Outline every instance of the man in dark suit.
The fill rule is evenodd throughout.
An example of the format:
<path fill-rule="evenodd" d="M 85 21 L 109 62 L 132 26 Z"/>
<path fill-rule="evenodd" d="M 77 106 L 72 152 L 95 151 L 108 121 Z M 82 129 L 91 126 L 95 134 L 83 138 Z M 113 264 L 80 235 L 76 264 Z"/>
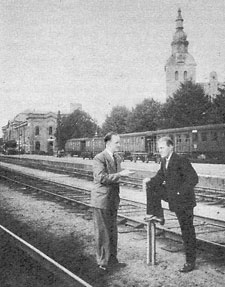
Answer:
<path fill-rule="evenodd" d="M 91 204 L 93 207 L 94 231 L 95 231 L 96 251 L 97 262 L 100 269 L 107 271 L 108 267 L 117 266 L 122 267 L 117 258 L 117 240 L 118 236 L 117 229 L 117 212 L 120 200 L 119 193 L 119 181 L 122 176 L 127 176 L 132 173 L 128 170 L 121 170 L 121 159 L 118 153 L 120 146 L 120 139 L 119 135 L 113 132 L 109 132 L 104 139 L 106 148 L 100 153 L 96 155 L 93 161 L 93 171 L 95 188 L 92 190 L 91 197 Z"/>
<path fill-rule="evenodd" d="M 186 262 L 183 267 L 178 271 L 183 272 L 190 272 L 195 268 L 196 252 L 196 236 L 193 221 L 193 210 L 196 205 L 194 190 L 195 185 L 198 183 L 198 178 L 197 174 L 190 163 L 186 158 L 180 156 L 173 151 L 173 141 L 168 137 L 163 137 L 158 140 L 158 147 L 161 158 L 161 167 L 155 176 L 147 181 L 147 213 L 147 217 L 155 216 L 157 220 L 164 224 L 163 210 L 161 204 L 161 198 L 169 203 L 169 209 L 175 213 L 178 219 L 184 244 L 186 257 Z"/>

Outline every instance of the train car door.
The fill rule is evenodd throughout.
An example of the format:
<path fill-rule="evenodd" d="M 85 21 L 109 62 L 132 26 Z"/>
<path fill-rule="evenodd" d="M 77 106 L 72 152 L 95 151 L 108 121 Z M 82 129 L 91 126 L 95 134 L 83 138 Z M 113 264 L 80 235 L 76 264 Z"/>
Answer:
<path fill-rule="evenodd" d="M 80 144 L 81 152 L 87 151 L 86 150 L 86 141 L 85 140 L 81 140 L 81 144 L 80 142 L 81 146 Z"/>
<path fill-rule="evenodd" d="M 155 134 L 154 136 L 150 136 L 146 138 L 146 152 L 150 155 L 155 154 L 157 151 L 157 140 Z"/>

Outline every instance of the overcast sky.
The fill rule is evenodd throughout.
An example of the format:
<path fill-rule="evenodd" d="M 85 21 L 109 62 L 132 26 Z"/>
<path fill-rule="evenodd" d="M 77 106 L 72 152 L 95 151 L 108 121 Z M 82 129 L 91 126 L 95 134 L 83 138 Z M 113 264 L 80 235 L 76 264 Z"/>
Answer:
<path fill-rule="evenodd" d="M 178 8 L 181 8 L 184 21 L 184 27 L 189 43 L 189 52 L 194 58 L 197 64 L 197 81 L 206 82 L 211 71 L 216 71 L 220 81 L 225 81 L 225 0 L 219 0 L 84 0 L 0 0 L 0 92 L 1 96 L 0 115 L 0 128 L 19 113 L 27 109 L 39 111 L 69 112 L 70 104 L 78 102 L 82 104 L 84 110 L 101 124 L 114 105 L 124 105 L 130 108 L 141 102 L 144 98 L 151 97 L 162 102 L 166 100 L 166 91 L 164 66 L 171 53 L 171 43 L 175 28 Z"/>

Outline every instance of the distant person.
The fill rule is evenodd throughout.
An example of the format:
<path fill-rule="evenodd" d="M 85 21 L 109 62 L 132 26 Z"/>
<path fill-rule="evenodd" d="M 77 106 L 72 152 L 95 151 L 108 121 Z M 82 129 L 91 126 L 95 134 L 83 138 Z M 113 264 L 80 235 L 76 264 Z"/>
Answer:
<path fill-rule="evenodd" d="M 193 210 L 196 205 L 194 190 L 195 185 L 198 183 L 198 177 L 190 162 L 185 158 L 180 156 L 173 151 L 174 144 L 170 137 L 163 137 L 158 140 L 158 149 L 161 156 L 161 166 L 158 172 L 153 178 L 144 180 L 147 182 L 147 220 L 155 216 L 158 221 L 163 225 L 165 221 L 163 211 L 161 204 L 162 199 L 168 202 L 169 206 L 169 209 L 175 213 L 178 219 L 184 244 L 186 257 L 186 262 L 183 267 L 178 271 L 183 272 L 190 272 L 195 268 L 196 254 L 196 238 L 195 229 L 193 223 Z"/>
<path fill-rule="evenodd" d="M 127 176 L 132 173 L 128 170 L 121 170 L 121 159 L 117 152 L 119 151 L 120 145 L 120 138 L 118 134 L 110 131 L 104 138 L 105 145 L 105 149 L 94 157 L 93 162 L 93 168 L 94 182 L 95 186 L 91 194 L 91 203 L 94 208 L 93 213 L 94 226 L 96 245 L 96 252 L 97 262 L 100 269 L 105 271 L 112 266 L 122 267 L 126 265 L 123 263 L 119 263 L 117 256 L 117 242 L 118 238 L 117 225 L 117 212 L 119 205 L 120 198 L 119 195 L 119 181 L 122 176 Z"/>

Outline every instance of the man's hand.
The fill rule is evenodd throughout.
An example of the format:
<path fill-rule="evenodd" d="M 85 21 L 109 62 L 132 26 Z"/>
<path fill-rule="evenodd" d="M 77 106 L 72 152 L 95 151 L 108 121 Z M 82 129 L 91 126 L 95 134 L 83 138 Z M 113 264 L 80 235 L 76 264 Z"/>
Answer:
<path fill-rule="evenodd" d="M 152 179 L 148 178 L 144 178 L 143 180 L 143 184 L 146 184 Z"/>
<path fill-rule="evenodd" d="M 120 176 L 130 176 L 130 175 L 135 173 L 136 172 L 132 171 L 126 169 L 124 170 L 123 170 L 119 172 Z"/>

